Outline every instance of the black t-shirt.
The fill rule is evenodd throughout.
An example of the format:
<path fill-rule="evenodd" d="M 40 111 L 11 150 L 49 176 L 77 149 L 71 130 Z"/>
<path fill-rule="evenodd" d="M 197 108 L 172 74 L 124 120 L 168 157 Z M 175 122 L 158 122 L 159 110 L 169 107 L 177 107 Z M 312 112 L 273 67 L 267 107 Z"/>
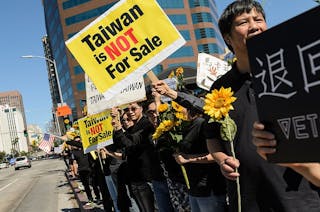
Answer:
<path fill-rule="evenodd" d="M 216 195 L 222 195 L 226 193 L 225 183 L 225 179 L 221 173 L 219 165 L 216 163 L 187 163 L 183 166 L 185 166 L 188 177 L 189 178 L 190 188 L 189 192 L 191 196 L 203 197 L 211 195 L 211 191 Z M 204 126 L 207 121 L 201 117 L 197 117 L 188 126 L 183 129 L 183 140 L 179 143 L 179 147 L 182 153 L 198 155 L 203 154 L 208 154 L 205 134 L 204 130 L 205 130 Z"/>
<path fill-rule="evenodd" d="M 123 148 L 123 156 L 127 158 L 128 178 L 133 182 L 149 181 L 152 180 L 152 167 L 154 164 L 153 155 L 154 149 L 151 137 L 154 131 L 154 128 L 150 121 L 145 117 L 143 116 L 130 130 L 129 132 L 125 133 L 121 130 L 114 132 L 114 136 Z"/>
<path fill-rule="evenodd" d="M 238 128 L 234 142 L 236 156 L 240 163 L 239 171 L 240 175 L 240 183 L 242 210 L 246 212 L 273 211 L 290 212 L 294 211 L 298 212 L 302 211 L 315 212 L 320 212 L 320 199 L 317 193 L 303 177 L 290 169 L 269 163 L 261 158 L 256 152 L 256 148 L 252 143 L 252 137 L 251 133 L 253 124 L 258 118 L 253 90 L 251 86 L 250 74 L 240 74 L 235 65 L 231 70 L 215 82 L 211 89 L 218 89 L 222 86 L 225 88 L 231 87 L 237 100 L 233 104 L 234 110 L 230 111 L 230 116 L 235 122 Z M 235 181 L 228 181 L 228 192 L 230 203 L 230 211 L 237 211 L 237 194 Z M 213 138 L 221 140 L 218 123 L 207 124 L 207 138 L 211 139 Z M 231 156 L 230 147 L 230 143 L 226 141 L 218 141 L 222 143 L 226 153 Z"/>

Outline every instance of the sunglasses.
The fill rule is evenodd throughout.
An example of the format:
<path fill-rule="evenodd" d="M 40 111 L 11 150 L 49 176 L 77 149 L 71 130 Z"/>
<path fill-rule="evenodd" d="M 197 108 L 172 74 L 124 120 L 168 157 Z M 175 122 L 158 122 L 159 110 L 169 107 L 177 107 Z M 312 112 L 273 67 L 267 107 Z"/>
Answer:
<path fill-rule="evenodd" d="M 141 107 L 128 107 L 127 110 L 129 111 L 133 111 L 134 112 Z"/>

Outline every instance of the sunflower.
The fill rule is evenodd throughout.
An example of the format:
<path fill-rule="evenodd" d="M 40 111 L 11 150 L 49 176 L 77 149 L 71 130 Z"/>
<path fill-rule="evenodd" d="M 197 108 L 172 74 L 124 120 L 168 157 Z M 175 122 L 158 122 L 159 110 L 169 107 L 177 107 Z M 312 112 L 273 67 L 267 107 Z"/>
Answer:
<path fill-rule="evenodd" d="M 166 111 L 167 109 L 168 111 L 168 104 L 164 103 L 162 105 L 161 103 L 158 107 L 158 112 L 160 112 L 161 113 Z"/>
<path fill-rule="evenodd" d="M 187 121 L 188 119 L 187 114 L 183 112 L 176 112 L 175 115 L 177 119 Z"/>
<path fill-rule="evenodd" d="M 184 111 L 184 107 L 183 107 L 174 101 L 172 101 L 171 104 L 173 109 L 178 112 L 183 112 Z"/>
<path fill-rule="evenodd" d="M 169 120 L 166 120 L 162 121 L 156 129 L 155 133 L 152 136 L 153 139 L 157 139 L 158 138 L 165 132 L 169 131 L 174 127 L 175 123 L 173 121 Z"/>
<path fill-rule="evenodd" d="M 206 95 L 205 100 L 205 104 L 203 108 L 205 113 L 209 115 L 212 119 L 216 120 L 220 120 L 223 118 L 228 116 L 229 111 L 234 109 L 232 105 L 232 104 L 236 99 L 236 97 L 233 97 L 233 93 L 231 90 L 231 88 L 227 88 L 221 87 L 220 90 L 215 89 L 210 93 Z"/>
<path fill-rule="evenodd" d="M 176 70 L 176 74 L 177 78 L 178 76 L 182 76 L 184 71 L 185 70 L 181 67 L 178 67 Z"/>

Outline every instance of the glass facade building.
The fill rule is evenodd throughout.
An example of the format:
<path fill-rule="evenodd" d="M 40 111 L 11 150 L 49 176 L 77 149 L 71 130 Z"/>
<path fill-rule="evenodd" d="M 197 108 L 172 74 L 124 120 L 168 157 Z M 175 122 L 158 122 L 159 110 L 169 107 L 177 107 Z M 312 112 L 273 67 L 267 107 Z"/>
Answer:
<path fill-rule="evenodd" d="M 96 18 L 113 6 L 118 1 L 112 0 L 43 0 L 47 36 L 49 37 L 53 57 L 56 61 L 59 79 L 63 100 L 72 108 L 73 114 L 73 118 L 80 118 L 82 115 L 82 108 L 83 102 L 86 98 L 84 76 L 84 72 L 77 62 L 65 46 L 65 41 L 81 30 Z M 218 55 L 224 53 L 224 43 L 218 28 L 218 15 L 215 0 L 156 0 L 164 10 L 170 19 L 185 39 L 187 43 L 160 64 L 156 66 L 153 70 L 157 75 L 179 66 L 186 67 L 189 73 L 185 73 L 189 76 L 196 76 L 197 56 L 199 52 Z"/>

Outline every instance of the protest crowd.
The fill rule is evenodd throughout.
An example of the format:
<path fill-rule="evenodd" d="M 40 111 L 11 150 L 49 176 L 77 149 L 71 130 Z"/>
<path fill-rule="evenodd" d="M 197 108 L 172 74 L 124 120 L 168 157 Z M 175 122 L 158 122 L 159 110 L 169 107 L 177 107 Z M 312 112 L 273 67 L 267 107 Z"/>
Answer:
<path fill-rule="evenodd" d="M 298 212 L 303 211 L 320 212 L 320 163 L 298 163 L 278 164 L 267 162 L 266 155 L 276 153 L 276 140 L 274 135 L 266 130 L 263 124 L 259 122 L 252 86 L 248 54 L 245 40 L 267 30 L 264 10 L 258 2 L 249 0 L 244 1 L 235 1 L 226 8 L 220 18 L 219 23 L 220 30 L 227 45 L 236 57 L 231 70 L 214 82 L 209 92 L 197 94 L 184 86 L 182 67 L 175 70 L 169 75 L 177 80 L 177 90 L 173 89 L 163 80 L 153 81 L 146 100 L 133 102 L 110 109 L 113 143 L 84 154 L 82 140 L 77 126 L 73 126 L 73 131 L 67 133 L 68 141 L 65 142 L 63 154 L 71 178 L 80 179 L 88 200 L 87 205 L 102 204 L 105 211 L 166 212 L 219 212 L 230 211 L 257 212 L 261 211 Z M 237 128 L 223 134 L 225 117 L 232 119 Z"/>

